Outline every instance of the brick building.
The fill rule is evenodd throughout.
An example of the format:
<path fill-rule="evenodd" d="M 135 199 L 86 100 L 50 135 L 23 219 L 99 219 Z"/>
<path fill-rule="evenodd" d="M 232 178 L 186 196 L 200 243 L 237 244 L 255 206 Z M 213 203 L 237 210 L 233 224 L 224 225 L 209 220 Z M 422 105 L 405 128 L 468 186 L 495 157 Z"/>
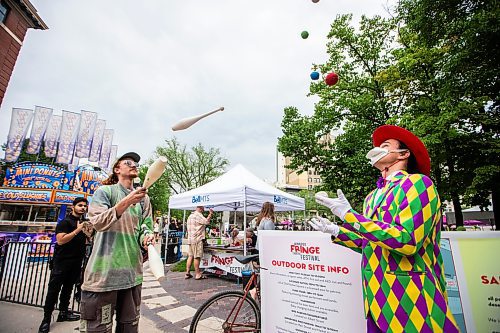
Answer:
<path fill-rule="evenodd" d="M 44 30 L 48 28 L 38 14 L 34 6 L 27 0 L 0 0 L 0 107 L 1 105 L 18 56 L 20 52 L 26 33 L 29 28 Z"/>

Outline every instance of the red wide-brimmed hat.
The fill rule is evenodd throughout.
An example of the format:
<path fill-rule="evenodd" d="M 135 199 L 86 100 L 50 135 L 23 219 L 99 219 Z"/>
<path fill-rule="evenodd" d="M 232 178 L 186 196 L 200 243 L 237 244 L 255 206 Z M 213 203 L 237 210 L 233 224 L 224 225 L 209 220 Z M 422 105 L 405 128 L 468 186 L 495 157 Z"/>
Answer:
<path fill-rule="evenodd" d="M 382 125 L 375 130 L 372 135 L 373 145 L 376 147 L 380 146 L 383 142 L 389 139 L 395 139 L 404 143 L 415 157 L 418 170 L 421 173 L 429 176 L 431 167 L 429 154 L 424 144 L 419 138 L 409 131 L 403 128 L 393 125 Z"/>

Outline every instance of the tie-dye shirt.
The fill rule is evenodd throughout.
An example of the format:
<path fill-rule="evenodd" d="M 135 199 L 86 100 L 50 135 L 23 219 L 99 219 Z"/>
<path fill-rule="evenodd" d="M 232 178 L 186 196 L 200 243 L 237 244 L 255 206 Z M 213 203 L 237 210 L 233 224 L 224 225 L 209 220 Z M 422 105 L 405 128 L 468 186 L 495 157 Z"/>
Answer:
<path fill-rule="evenodd" d="M 143 263 L 140 247 L 146 234 L 152 233 L 152 221 L 150 200 L 148 196 L 140 203 L 128 207 L 119 218 L 116 213 L 115 205 L 132 191 L 119 184 L 101 186 L 93 195 L 89 208 L 89 215 L 90 221 L 97 232 L 95 236 L 93 249 L 85 271 L 82 290 L 100 292 L 130 288 L 142 284 L 143 280 Z"/>

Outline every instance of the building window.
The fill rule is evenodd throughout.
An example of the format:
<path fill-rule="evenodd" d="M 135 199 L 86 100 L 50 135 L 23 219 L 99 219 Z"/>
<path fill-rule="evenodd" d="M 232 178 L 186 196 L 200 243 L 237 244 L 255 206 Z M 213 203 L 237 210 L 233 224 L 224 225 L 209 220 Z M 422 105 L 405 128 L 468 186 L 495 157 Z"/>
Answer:
<path fill-rule="evenodd" d="M 311 190 L 313 189 L 313 185 L 308 185 L 308 189 Z"/>
<path fill-rule="evenodd" d="M 9 11 L 9 7 L 7 5 L 4 1 L 0 1 L 0 22 L 4 23 L 6 19 L 7 15 Z"/>
<path fill-rule="evenodd" d="M 312 182 L 312 178 L 308 178 L 308 182 L 311 183 Z"/>

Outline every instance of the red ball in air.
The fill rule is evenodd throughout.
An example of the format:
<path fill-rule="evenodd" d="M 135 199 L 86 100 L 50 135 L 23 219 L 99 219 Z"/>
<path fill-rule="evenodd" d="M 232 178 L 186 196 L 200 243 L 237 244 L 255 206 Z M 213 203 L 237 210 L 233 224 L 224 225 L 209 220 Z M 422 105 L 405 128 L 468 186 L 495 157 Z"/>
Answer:
<path fill-rule="evenodd" d="M 337 73 L 331 72 L 332 73 L 328 73 L 325 78 L 325 82 L 328 86 L 332 86 L 338 83 L 339 77 Z"/>

